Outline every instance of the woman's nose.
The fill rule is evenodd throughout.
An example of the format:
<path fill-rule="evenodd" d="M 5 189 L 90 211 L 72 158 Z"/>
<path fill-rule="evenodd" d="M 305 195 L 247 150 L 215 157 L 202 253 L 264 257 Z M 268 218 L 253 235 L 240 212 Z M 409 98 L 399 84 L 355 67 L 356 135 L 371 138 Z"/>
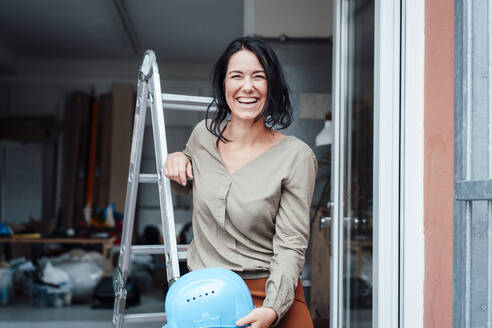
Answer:
<path fill-rule="evenodd" d="M 246 91 L 251 91 L 253 90 L 253 86 L 250 79 L 249 78 L 245 78 L 247 79 L 244 79 L 243 86 L 243 90 Z"/>

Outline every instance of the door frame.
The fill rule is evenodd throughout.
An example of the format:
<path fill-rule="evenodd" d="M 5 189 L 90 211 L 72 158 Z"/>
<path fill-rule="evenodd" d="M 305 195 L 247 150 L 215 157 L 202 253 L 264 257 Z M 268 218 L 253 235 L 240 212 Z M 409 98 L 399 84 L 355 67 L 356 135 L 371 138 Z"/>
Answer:
<path fill-rule="evenodd" d="M 374 104 L 374 219 L 373 274 L 374 278 L 373 291 L 373 327 L 399 327 L 399 288 L 400 278 L 399 274 L 400 210 L 400 95 L 401 88 L 400 77 L 401 58 L 400 54 L 401 38 L 401 12 L 400 1 L 388 0 L 376 0 L 375 7 Z"/>
<path fill-rule="evenodd" d="M 423 327 L 424 307 L 425 246 L 424 229 L 424 96 L 425 74 L 425 0 L 402 0 L 402 32 L 401 125 L 401 157 L 400 220 L 401 224 L 400 237 L 400 327 L 406 328 Z"/>

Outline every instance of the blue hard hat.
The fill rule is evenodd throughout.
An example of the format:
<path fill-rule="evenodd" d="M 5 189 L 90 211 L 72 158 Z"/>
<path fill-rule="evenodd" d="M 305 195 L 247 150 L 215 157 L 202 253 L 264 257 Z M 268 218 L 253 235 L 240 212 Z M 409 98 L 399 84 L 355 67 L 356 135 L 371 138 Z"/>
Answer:
<path fill-rule="evenodd" d="M 165 307 L 167 319 L 167 324 L 162 328 L 207 328 L 236 327 L 235 322 L 239 319 L 245 316 L 254 309 L 252 298 L 249 290 L 246 284 L 240 276 L 230 270 L 219 268 L 205 268 L 188 273 L 177 280 L 170 288 L 166 296 Z"/>

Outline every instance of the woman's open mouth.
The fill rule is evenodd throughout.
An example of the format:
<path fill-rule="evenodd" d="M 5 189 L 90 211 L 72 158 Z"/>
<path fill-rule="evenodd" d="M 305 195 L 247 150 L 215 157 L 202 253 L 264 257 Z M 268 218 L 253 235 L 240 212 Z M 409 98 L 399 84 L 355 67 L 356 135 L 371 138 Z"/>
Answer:
<path fill-rule="evenodd" d="M 237 101 L 242 104 L 253 104 L 258 102 L 259 100 L 259 98 L 243 97 L 239 97 L 241 98 L 237 98 Z"/>

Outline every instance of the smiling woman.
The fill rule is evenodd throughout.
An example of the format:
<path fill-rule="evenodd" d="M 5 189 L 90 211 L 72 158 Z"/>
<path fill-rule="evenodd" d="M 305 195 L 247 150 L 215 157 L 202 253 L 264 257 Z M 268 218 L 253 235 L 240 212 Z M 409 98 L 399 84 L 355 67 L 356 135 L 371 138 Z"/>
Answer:
<path fill-rule="evenodd" d="M 276 322 L 280 328 L 298 327 L 309 328 L 313 325 L 304 297 L 299 277 L 304 263 L 309 235 L 309 213 L 317 168 L 317 162 L 311 148 L 295 137 L 282 134 L 275 130 L 288 127 L 292 120 L 292 110 L 287 87 L 279 62 L 271 47 L 257 38 L 245 37 L 233 41 L 216 63 L 213 77 L 214 99 L 217 109 L 212 119 L 207 119 L 199 123 L 192 132 L 184 151 L 170 154 L 165 164 L 165 175 L 173 181 L 172 185 L 175 192 L 187 192 L 193 188 L 193 226 L 194 238 L 188 251 L 188 267 L 193 270 L 209 267 L 221 267 L 233 270 L 244 279 L 250 290 L 257 308 L 235 323 L 239 326 L 250 324 L 252 328 L 267 328 Z M 187 178 L 191 180 L 191 186 L 187 182 Z"/>
<path fill-rule="evenodd" d="M 215 64 L 212 83 L 214 100 L 217 106 L 217 111 L 207 127 L 211 132 L 221 140 L 225 141 L 220 125 L 231 113 L 231 99 L 227 99 L 229 91 L 233 91 L 233 86 L 247 88 L 241 92 L 255 93 L 258 97 L 260 93 L 265 95 L 264 103 L 260 106 L 261 110 L 254 119 L 255 124 L 258 120 L 263 119 L 265 127 L 269 130 L 287 128 L 292 122 L 292 109 L 287 84 L 277 56 L 271 47 L 260 39 L 250 37 L 233 40 Z M 244 85 L 245 79 L 252 83 Z M 211 114 L 208 111 L 206 118 Z"/>

